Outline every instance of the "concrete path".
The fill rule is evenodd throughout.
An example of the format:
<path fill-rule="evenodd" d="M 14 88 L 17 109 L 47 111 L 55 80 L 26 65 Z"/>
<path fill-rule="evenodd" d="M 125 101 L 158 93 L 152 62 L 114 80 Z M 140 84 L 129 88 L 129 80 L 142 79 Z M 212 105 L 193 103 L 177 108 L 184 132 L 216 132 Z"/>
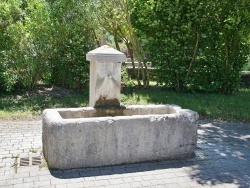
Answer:
<path fill-rule="evenodd" d="M 41 138 L 42 130 L 42 121 L 6 121 L 0 120 L 0 187 L 19 187 L 23 188 L 32 187 L 96 187 L 109 188 L 122 187 L 126 188 L 135 187 L 154 187 L 152 188 L 179 187 L 183 188 L 190 187 L 240 187 L 245 188 L 250 187 L 250 124 L 199 121 L 198 140 L 195 158 L 186 160 L 176 161 L 168 161 L 145 163 L 141 163 L 117 166 L 59 171 L 49 170 L 46 166 L 46 162 L 41 160 L 42 142 Z"/>

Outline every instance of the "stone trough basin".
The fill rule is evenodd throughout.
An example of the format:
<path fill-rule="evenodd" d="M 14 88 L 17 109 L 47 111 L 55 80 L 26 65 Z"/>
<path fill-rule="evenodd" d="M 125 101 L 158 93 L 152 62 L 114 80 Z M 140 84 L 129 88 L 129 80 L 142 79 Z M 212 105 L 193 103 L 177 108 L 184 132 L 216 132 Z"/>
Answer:
<path fill-rule="evenodd" d="M 174 105 L 135 105 L 122 108 L 96 108 L 90 107 L 76 108 L 48 109 L 43 112 L 43 148 L 44 156 L 50 169 L 69 169 L 87 167 L 92 167 L 121 164 L 170 159 L 180 159 L 193 156 L 196 145 L 197 137 L 197 125 L 198 115 L 196 112 L 178 107 Z"/>

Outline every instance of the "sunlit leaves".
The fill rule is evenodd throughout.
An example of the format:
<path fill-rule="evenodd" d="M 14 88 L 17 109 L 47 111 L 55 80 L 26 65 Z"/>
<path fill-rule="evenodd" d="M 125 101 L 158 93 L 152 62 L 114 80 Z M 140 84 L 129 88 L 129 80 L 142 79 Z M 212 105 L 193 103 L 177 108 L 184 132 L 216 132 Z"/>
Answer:
<path fill-rule="evenodd" d="M 246 60 L 246 55 L 249 54 L 247 42 L 249 39 L 250 28 L 249 27 L 250 15 L 248 10 L 250 10 L 250 5 L 247 0 L 237 1 L 231 1 L 227 0 L 219 1 L 200 1 L 196 0 L 170 1 L 161 0 L 146 2 L 142 0 L 134 0 L 133 22 L 139 35 L 143 40 L 150 61 L 154 62 L 158 70 L 159 83 L 163 83 L 167 86 L 172 87 L 179 91 L 184 90 L 196 90 L 215 91 L 225 93 L 232 93 L 237 90 L 239 83 L 239 73 Z"/>
<path fill-rule="evenodd" d="M 86 87 L 88 76 L 88 63 L 86 62 L 84 54 L 93 49 L 94 41 L 91 30 L 92 26 L 89 17 L 89 13 L 86 4 L 89 1 L 79 0 L 74 2 L 67 0 L 46 1 L 46 0 L 11 0 L 4 2 L 0 2 L 1 11 L 0 18 L 0 56 L 0 76 L 1 78 L 0 85 L 2 85 L 8 90 L 15 88 L 33 89 L 40 80 L 46 83 L 62 85 L 65 87 L 69 87 L 81 89 Z"/>

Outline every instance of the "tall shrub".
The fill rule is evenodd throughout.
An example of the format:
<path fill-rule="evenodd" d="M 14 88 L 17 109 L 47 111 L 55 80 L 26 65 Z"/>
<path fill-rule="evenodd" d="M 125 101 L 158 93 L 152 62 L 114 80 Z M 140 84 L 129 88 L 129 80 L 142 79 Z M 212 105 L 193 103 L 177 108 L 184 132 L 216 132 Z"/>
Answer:
<path fill-rule="evenodd" d="M 51 45 L 52 45 L 50 62 L 51 68 L 51 83 L 71 88 L 83 89 L 86 85 L 89 78 L 89 62 L 86 61 L 86 53 L 94 48 L 95 48 L 95 40 L 94 36 L 92 23 L 89 16 L 90 13 L 88 9 L 87 1 L 81 0 L 76 3 L 70 0 L 57 0 L 50 3 L 51 8 L 51 12 L 52 20 L 53 25 L 51 35 Z"/>
<path fill-rule="evenodd" d="M 45 1 L 32 0 L 34 1 L 9 0 L 11 1 L 3 2 L 0 4 L 2 8 L 2 30 L 0 34 L 0 38 L 3 39 L 1 45 L 1 55 L 0 59 L 1 69 L 1 78 L 6 90 L 11 90 L 16 87 L 23 87 L 29 89 L 33 89 L 38 81 L 41 79 L 46 72 L 47 68 L 46 49 L 44 48 L 47 44 L 46 36 L 47 30 L 46 26 L 49 20 L 48 8 Z"/>
<path fill-rule="evenodd" d="M 116 47 L 119 51 L 118 39 L 122 39 L 130 53 L 133 70 L 133 73 L 137 80 L 138 85 L 141 85 L 140 78 L 140 72 L 142 76 L 143 86 L 146 87 L 149 85 L 149 73 L 147 67 L 147 65 L 145 61 L 144 54 L 141 44 L 138 37 L 135 32 L 134 28 L 131 22 L 131 17 L 133 5 L 133 2 L 129 0 L 97 0 L 93 2 L 93 8 L 96 12 L 93 12 L 93 17 L 101 27 L 97 27 L 97 30 L 103 29 L 113 35 Z M 136 72 L 135 65 L 134 61 L 135 57 L 138 62 L 138 68 Z"/>
<path fill-rule="evenodd" d="M 66 87 L 82 89 L 85 87 L 88 79 L 88 63 L 85 59 L 85 54 L 95 47 L 95 43 L 92 30 L 92 24 L 89 18 L 90 11 L 87 5 L 88 1 L 84 0 L 80 1 L 60 0 L 51 1 L 47 0 L 10 0 L 0 2 L 0 57 L 0 84 L 7 90 L 11 90 L 17 88 L 33 89 L 40 80 L 44 82 Z"/>
<path fill-rule="evenodd" d="M 174 87 L 177 91 L 192 90 L 199 90 L 212 91 L 224 93 L 232 93 L 238 90 L 239 82 L 239 73 L 246 61 L 247 50 L 249 46 L 246 42 L 246 36 L 249 36 L 249 14 L 246 8 L 250 6 L 247 0 L 237 1 L 231 1 L 227 0 L 219 1 L 204 1 L 192 0 L 174 1 L 154 0 L 148 1 L 134 0 L 133 23 L 141 37 L 148 55 L 148 59 L 154 63 L 158 71 L 158 81 L 169 87 Z"/>

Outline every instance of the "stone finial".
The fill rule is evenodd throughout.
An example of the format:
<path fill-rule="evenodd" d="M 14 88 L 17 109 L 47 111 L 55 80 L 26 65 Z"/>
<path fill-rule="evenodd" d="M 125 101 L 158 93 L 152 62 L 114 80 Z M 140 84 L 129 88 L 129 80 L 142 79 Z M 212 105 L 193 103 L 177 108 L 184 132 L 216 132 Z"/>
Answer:
<path fill-rule="evenodd" d="M 126 61 L 126 57 L 125 54 L 121 52 L 114 49 L 107 45 L 104 45 L 91 51 L 87 53 L 86 58 L 86 60 L 93 62 L 124 62 Z"/>

